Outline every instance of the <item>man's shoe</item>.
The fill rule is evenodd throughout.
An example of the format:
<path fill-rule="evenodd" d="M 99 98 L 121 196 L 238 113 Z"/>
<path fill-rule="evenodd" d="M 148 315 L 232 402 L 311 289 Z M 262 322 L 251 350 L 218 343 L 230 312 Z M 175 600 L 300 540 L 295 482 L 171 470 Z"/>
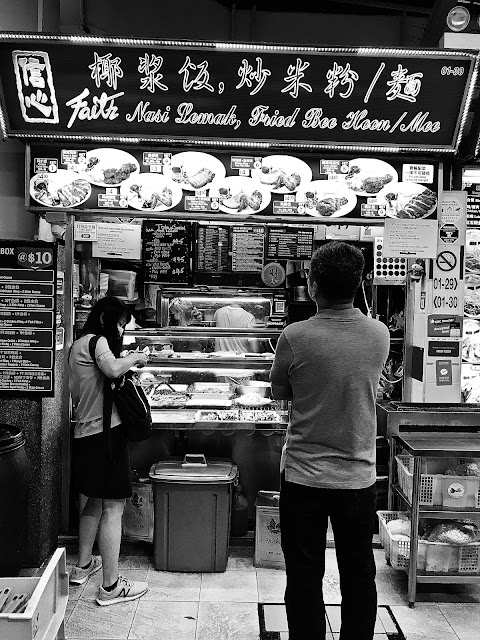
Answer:
<path fill-rule="evenodd" d="M 80 567 L 76 566 L 71 571 L 69 579 L 69 583 L 72 585 L 80 585 L 86 582 L 90 576 L 99 571 L 102 567 L 102 561 L 100 556 L 92 556 L 92 560 L 89 566 L 84 569 Z"/>
<path fill-rule="evenodd" d="M 97 604 L 104 606 L 122 602 L 129 601 L 139 598 L 147 592 L 148 588 L 147 582 L 130 580 L 122 576 L 119 576 L 116 588 L 111 591 L 107 591 L 100 585 L 98 597 L 96 599 Z"/>

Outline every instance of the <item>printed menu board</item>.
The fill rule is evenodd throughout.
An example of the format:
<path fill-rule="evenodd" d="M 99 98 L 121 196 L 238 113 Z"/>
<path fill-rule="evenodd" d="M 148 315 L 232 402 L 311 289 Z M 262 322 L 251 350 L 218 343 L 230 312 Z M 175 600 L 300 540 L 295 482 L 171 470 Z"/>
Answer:
<path fill-rule="evenodd" d="M 267 259 L 300 260 L 310 259 L 313 251 L 313 244 L 314 232 L 313 228 L 299 227 L 271 227 L 268 229 L 267 252 Z"/>
<path fill-rule="evenodd" d="M 54 373 L 56 293 L 56 247 L 53 243 L 18 241 L 1 241 L 0 246 L 0 395 L 16 395 L 33 394 L 39 396 L 54 396 Z"/>
<path fill-rule="evenodd" d="M 199 225 L 197 232 L 196 255 L 196 270 L 200 271 L 215 272 L 229 271 L 229 238 L 231 227 L 226 226 L 210 225 Z"/>
<path fill-rule="evenodd" d="M 177 221 L 158 221 L 148 220 L 143 222 L 142 229 L 143 240 L 142 253 L 142 258 L 145 282 L 159 282 L 188 284 L 190 272 L 190 234 L 191 226 L 189 222 Z"/>
<path fill-rule="evenodd" d="M 232 229 L 232 271 L 239 271 L 244 272 L 251 271 L 260 273 L 264 265 L 265 237 L 265 228 L 258 226 L 234 226 Z"/>

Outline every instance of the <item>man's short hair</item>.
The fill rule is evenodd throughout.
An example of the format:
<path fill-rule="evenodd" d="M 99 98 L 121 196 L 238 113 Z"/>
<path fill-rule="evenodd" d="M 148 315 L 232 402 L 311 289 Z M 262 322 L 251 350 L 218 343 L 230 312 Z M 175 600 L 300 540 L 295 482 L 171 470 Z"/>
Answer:
<path fill-rule="evenodd" d="M 309 280 L 317 284 L 318 293 L 322 294 L 328 300 L 336 301 L 353 300 L 357 290 L 361 283 L 365 262 L 362 252 L 353 245 L 337 241 L 331 241 L 320 248 L 313 254 L 309 274 Z"/>

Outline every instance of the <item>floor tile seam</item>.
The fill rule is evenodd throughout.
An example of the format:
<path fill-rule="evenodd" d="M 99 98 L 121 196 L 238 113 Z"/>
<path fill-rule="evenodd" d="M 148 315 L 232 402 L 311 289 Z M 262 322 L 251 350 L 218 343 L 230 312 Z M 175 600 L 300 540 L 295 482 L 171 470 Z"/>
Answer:
<path fill-rule="evenodd" d="M 437 605 L 437 607 L 443 617 L 446 621 L 448 625 L 452 630 L 457 640 L 460 640 L 460 638 L 453 627 L 443 611 L 442 611 L 441 607 Z"/>
<path fill-rule="evenodd" d="M 130 626 L 128 630 L 126 638 L 129 639 L 132 631 L 136 615 L 139 607 L 140 599 L 140 598 L 136 600 L 135 605 L 136 605 L 134 611 L 131 621 Z"/>

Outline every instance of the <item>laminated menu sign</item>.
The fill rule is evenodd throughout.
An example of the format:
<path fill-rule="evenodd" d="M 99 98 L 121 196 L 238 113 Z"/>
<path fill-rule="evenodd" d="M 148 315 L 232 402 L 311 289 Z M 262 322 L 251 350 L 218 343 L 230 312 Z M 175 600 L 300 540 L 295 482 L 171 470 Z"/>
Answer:
<path fill-rule="evenodd" d="M 197 232 L 196 253 L 196 268 L 198 271 L 215 272 L 228 271 L 229 263 L 229 237 L 231 227 L 226 226 L 210 225 L 199 225 Z"/>
<path fill-rule="evenodd" d="M 313 251 L 313 242 L 314 232 L 313 228 L 303 227 L 269 227 L 267 242 L 267 259 L 300 260 L 310 259 Z"/>
<path fill-rule="evenodd" d="M 190 258 L 189 254 L 191 226 L 189 222 L 177 221 L 158 221 L 148 220 L 143 222 L 142 229 L 143 243 L 142 254 L 145 282 L 158 282 L 187 284 L 190 276 Z"/>
<path fill-rule="evenodd" d="M 246 271 L 261 272 L 264 265 L 265 228 L 261 226 L 234 226 L 232 230 L 232 271 L 248 272 Z"/>
<path fill-rule="evenodd" d="M 0 395 L 18 395 L 31 394 L 39 396 L 54 396 L 54 358 L 55 342 L 54 338 L 56 309 L 56 245 L 52 243 L 16 241 L 1 241 L 0 246 Z"/>

